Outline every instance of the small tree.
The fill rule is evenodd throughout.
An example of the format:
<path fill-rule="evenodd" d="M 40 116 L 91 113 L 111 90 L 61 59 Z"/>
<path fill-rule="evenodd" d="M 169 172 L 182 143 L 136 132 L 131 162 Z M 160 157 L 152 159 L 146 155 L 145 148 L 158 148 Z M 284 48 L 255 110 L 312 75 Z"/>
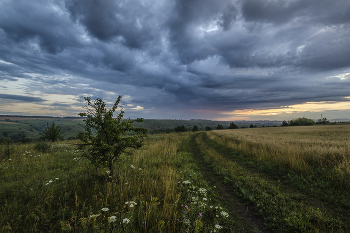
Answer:
<path fill-rule="evenodd" d="M 231 122 L 229 126 L 229 129 L 238 129 L 239 128 L 238 125 L 234 124 L 236 123 Z"/>
<path fill-rule="evenodd" d="M 55 124 L 54 122 L 49 126 L 48 122 L 46 128 L 44 130 L 41 134 L 41 136 L 45 139 L 50 140 L 48 141 L 54 142 L 58 140 L 63 138 L 65 135 L 60 126 L 55 126 Z"/>
<path fill-rule="evenodd" d="M 323 119 L 318 119 L 316 123 L 317 124 L 324 124 L 322 125 L 330 124 L 330 121 L 326 119 L 328 118 L 321 118 Z"/>
<path fill-rule="evenodd" d="M 194 125 L 192 129 L 193 132 L 198 131 L 199 131 L 199 129 L 197 125 Z"/>
<path fill-rule="evenodd" d="M 82 117 L 88 117 L 84 120 L 86 123 L 86 132 L 78 134 L 77 138 L 82 140 L 83 144 L 79 147 L 85 148 L 83 156 L 92 162 L 95 166 L 108 166 L 112 177 L 114 173 L 113 168 L 114 162 L 129 148 L 139 149 L 143 144 L 143 138 L 147 133 L 147 129 L 130 126 L 135 120 L 123 119 L 124 113 L 122 109 L 116 118 L 113 118 L 113 114 L 117 109 L 122 97 L 120 95 L 111 109 L 107 110 L 105 102 L 98 98 L 92 103 L 90 97 L 85 97 L 87 112 L 78 114 Z M 142 122 L 143 118 L 138 118 L 135 122 Z"/>
<path fill-rule="evenodd" d="M 224 129 L 223 125 L 219 124 L 218 125 L 216 129 L 219 130 Z"/>
<path fill-rule="evenodd" d="M 181 126 L 177 126 L 175 129 L 174 127 L 175 132 L 187 132 L 187 128 L 183 125 Z"/>
<path fill-rule="evenodd" d="M 289 126 L 288 122 L 284 120 L 285 121 L 283 121 L 281 126 L 284 127 L 285 126 Z"/>

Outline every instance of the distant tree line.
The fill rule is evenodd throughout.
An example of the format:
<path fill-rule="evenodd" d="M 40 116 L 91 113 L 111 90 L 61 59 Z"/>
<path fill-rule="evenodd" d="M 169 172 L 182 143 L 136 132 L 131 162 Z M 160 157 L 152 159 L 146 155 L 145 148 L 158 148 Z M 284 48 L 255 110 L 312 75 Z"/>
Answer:
<path fill-rule="evenodd" d="M 291 120 L 287 122 L 286 120 L 283 121 L 281 126 L 307 126 L 311 125 L 320 124 L 326 125 L 327 124 L 331 124 L 329 120 L 327 120 L 327 118 L 318 119 L 316 122 L 314 120 L 303 117 L 304 118 L 299 118 Z"/>
<path fill-rule="evenodd" d="M 183 132 L 194 131 L 192 132 L 198 131 L 200 130 L 198 126 L 196 125 L 195 125 L 191 128 L 193 129 L 187 128 L 183 125 L 175 127 L 173 131 L 176 132 Z M 239 127 L 235 123 L 231 122 L 228 128 L 225 128 L 222 124 L 218 124 L 216 128 L 217 130 L 228 129 L 238 129 Z M 207 126 L 203 129 L 207 131 L 214 129 L 212 127 L 208 126 Z M 166 132 L 169 133 L 172 131 L 168 129 L 167 128 Z"/>

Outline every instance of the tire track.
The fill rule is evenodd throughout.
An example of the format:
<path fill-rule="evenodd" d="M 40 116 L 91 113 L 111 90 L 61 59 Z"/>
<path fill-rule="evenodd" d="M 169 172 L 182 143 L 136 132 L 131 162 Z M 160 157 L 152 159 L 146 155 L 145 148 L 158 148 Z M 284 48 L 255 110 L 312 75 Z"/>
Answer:
<path fill-rule="evenodd" d="M 238 164 L 243 168 L 254 176 L 259 177 L 263 180 L 273 183 L 284 193 L 288 193 L 289 196 L 293 196 L 293 198 L 301 203 L 304 203 L 304 206 L 310 206 L 311 208 L 318 209 L 322 210 L 325 214 L 331 218 L 331 222 L 326 222 L 326 224 L 335 224 L 341 228 L 335 231 L 343 232 L 344 228 L 347 233 L 348 228 L 347 224 L 346 226 L 335 219 L 339 219 L 347 223 L 350 217 L 350 213 L 343 209 L 341 210 L 336 206 L 319 199 L 317 197 L 311 196 L 303 192 L 303 190 L 293 188 L 289 183 L 281 181 L 281 177 L 276 176 L 276 174 L 271 174 L 267 172 L 263 172 L 249 165 L 243 164 L 234 158 L 233 153 L 227 153 L 227 148 L 222 149 L 214 142 L 209 139 L 205 133 L 202 133 L 201 136 L 202 142 L 204 142 L 207 147 L 213 150 L 224 158 Z M 322 232 L 328 232 L 326 231 L 321 231 Z"/>
<path fill-rule="evenodd" d="M 249 232 L 256 232 L 267 233 L 271 231 L 266 230 L 264 224 L 264 219 L 260 218 L 255 215 L 256 209 L 253 205 L 250 204 L 246 201 L 242 200 L 242 198 L 238 198 L 234 191 L 227 185 L 222 181 L 222 177 L 214 173 L 213 167 L 209 164 L 205 162 L 196 142 L 196 138 L 201 134 L 194 134 L 190 135 L 189 144 L 188 148 L 201 169 L 202 173 L 206 180 L 210 182 L 214 186 L 216 186 L 219 191 L 220 198 L 227 204 L 227 208 L 232 212 L 235 212 L 241 219 L 247 223 L 247 225 L 252 225 L 251 229 L 245 229 Z"/>

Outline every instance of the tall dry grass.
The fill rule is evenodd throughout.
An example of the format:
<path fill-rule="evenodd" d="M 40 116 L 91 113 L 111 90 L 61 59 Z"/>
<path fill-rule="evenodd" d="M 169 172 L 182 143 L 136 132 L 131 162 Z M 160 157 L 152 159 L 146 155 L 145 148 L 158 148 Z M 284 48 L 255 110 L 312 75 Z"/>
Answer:
<path fill-rule="evenodd" d="M 93 168 L 87 161 L 80 157 L 80 152 L 75 149 L 74 142 L 55 143 L 51 145 L 51 150 L 45 153 L 36 150 L 34 144 L 17 145 L 11 145 L 11 154 L 0 159 L 0 213 L 3 217 L 0 221 L 0 232 L 61 232 L 68 231 L 91 232 L 153 232 L 176 232 L 176 219 L 177 211 L 176 206 L 179 199 L 178 185 L 179 175 L 176 170 L 181 164 L 180 157 L 176 156 L 177 150 L 181 142 L 187 135 L 175 134 L 147 137 L 144 147 L 140 150 L 133 151 L 131 155 L 125 154 L 121 156 L 115 166 L 116 175 L 111 179 L 106 168 Z M 108 223 L 108 217 L 116 216 L 118 221 L 114 223 Z M 138 204 L 132 207 L 126 202 L 134 201 Z M 130 223 L 120 224 L 125 219 L 129 219 Z M 109 208 L 103 212 L 102 208 Z"/>
<path fill-rule="evenodd" d="M 303 171 L 307 170 L 311 167 L 318 167 L 324 169 L 332 169 L 336 170 L 340 178 L 344 182 L 348 182 L 350 175 L 350 157 L 349 153 L 350 143 L 350 125 L 328 125 L 326 126 L 285 127 L 225 130 L 208 132 L 207 134 L 210 139 L 221 145 L 265 161 L 270 161 L 278 165 L 284 166 L 289 168 Z"/>

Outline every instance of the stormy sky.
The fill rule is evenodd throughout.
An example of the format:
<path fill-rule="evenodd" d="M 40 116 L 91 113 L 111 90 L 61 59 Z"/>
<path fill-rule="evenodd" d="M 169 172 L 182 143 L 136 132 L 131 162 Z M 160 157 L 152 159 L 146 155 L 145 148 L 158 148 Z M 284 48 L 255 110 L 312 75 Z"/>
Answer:
<path fill-rule="evenodd" d="M 94 99 L 101 98 L 112 105 L 119 95 L 123 96 L 122 103 L 126 116 L 165 119 L 191 119 L 196 118 L 222 120 L 288 120 L 299 117 L 318 119 L 321 114 L 329 119 L 350 118 L 350 0 L 131 0 L 1 0 L 0 5 L 0 114 L 77 116 L 78 112 L 84 112 L 84 95 Z"/>

